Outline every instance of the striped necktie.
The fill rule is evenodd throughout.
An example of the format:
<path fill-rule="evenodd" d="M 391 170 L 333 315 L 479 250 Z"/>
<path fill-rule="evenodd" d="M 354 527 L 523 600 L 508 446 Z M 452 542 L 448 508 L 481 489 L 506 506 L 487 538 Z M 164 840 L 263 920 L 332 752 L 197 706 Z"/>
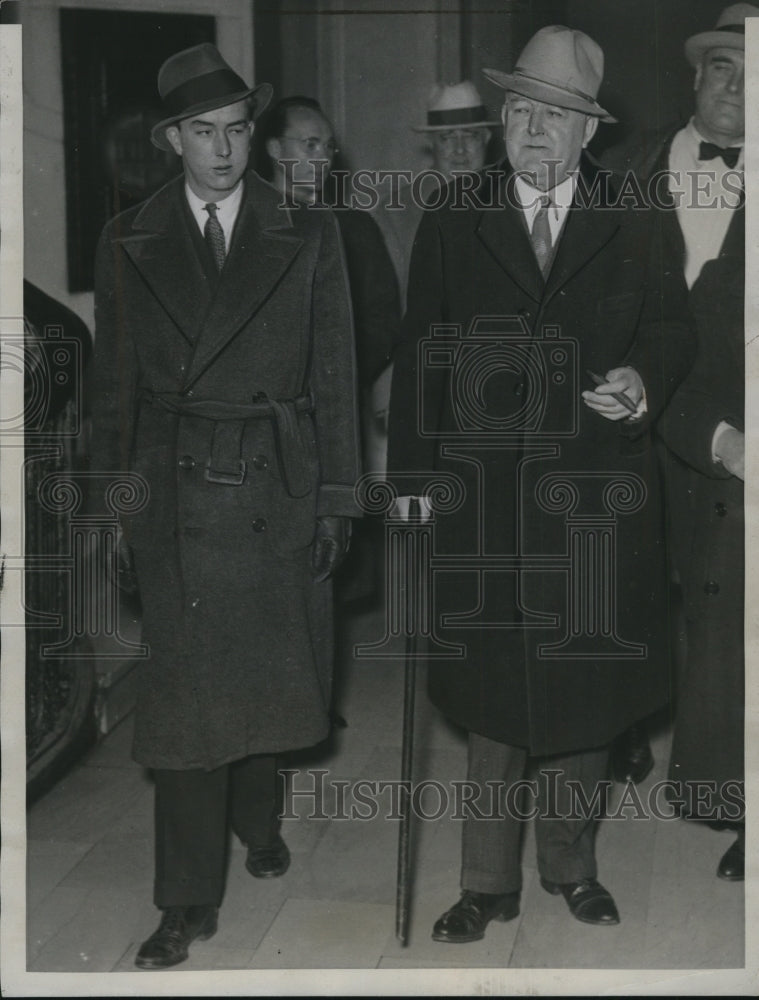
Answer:
<path fill-rule="evenodd" d="M 214 203 L 209 203 L 203 206 L 208 213 L 208 217 L 204 229 L 204 238 L 211 251 L 218 271 L 221 271 L 224 265 L 226 256 L 226 243 L 223 230 L 217 216 L 217 205 Z"/>
<path fill-rule="evenodd" d="M 531 241 L 536 259 L 545 278 L 552 251 L 552 240 L 548 217 L 548 211 L 550 204 L 550 197 L 544 194 L 539 198 L 540 206 L 534 218 L 531 234 Z"/>

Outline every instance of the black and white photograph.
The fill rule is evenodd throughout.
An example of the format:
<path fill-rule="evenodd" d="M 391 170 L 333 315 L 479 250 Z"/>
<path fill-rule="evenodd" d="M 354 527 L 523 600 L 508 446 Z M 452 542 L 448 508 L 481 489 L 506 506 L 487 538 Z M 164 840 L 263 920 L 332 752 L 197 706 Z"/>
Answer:
<path fill-rule="evenodd" d="M 757 601 L 754 473 L 759 295 L 749 277 L 759 263 L 759 118 L 759 4 L 718 0 L 1 0 L 0 5 L 0 734 L 2 738 L 0 985 L 4 996 L 233 995 L 755 995 L 757 978 L 755 809 Z"/>

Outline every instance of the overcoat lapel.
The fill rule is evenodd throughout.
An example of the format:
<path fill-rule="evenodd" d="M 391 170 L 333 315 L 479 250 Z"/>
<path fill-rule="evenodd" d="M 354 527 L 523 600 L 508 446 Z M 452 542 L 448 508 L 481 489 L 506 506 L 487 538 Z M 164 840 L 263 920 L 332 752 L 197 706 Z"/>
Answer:
<path fill-rule="evenodd" d="M 289 210 L 278 207 L 280 195 L 254 175 L 249 174 L 228 257 L 219 277 L 216 293 L 204 317 L 183 389 L 187 389 L 195 382 L 266 300 L 276 287 L 302 246 L 303 240 L 294 235 Z"/>
<path fill-rule="evenodd" d="M 201 265 L 183 211 L 181 202 L 184 181 L 181 176 L 159 190 L 144 206 L 134 220 L 131 233 L 124 234 L 119 241 L 154 295 L 174 321 L 179 335 L 191 344 L 196 338 L 200 324 L 211 300 L 212 290 Z"/>
<path fill-rule="evenodd" d="M 569 212 L 560 237 L 553 264 L 546 283 L 545 302 L 549 300 L 576 274 L 598 255 L 608 244 L 619 230 L 619 222 L 615 211 L 580 206 L 576 200 Z"/>
<path fill-rule="evenodd" d="M 670 192 L 667 184 L 659 183 L 657 187 L 657 193 L 663 207 L 664 225 L 670 245 L 674 248 L 683 262 L 685 258 L 685 242 L 677 216 L 674 198 Z M 668 135 L 659 150 L 650 170 L 644 175 L 648 178 L 665 173 L 669 170 L 669 153 L 674 135 L 679 131 L 679 127 Z"/>
<path fill-rule="evenodd" d="M 525 227 L 514 189 L 515 176 L 506 164 L 507 173 L 498 179 L 498 192 L 493 200 L 486 202 L 476 229 L 476 235 L 510 278 L 529 296 L 537 302 L 541 299 L 544 288 L 544 281 Z"/>
<path fill-rule="evenodd" d="M 477 236 L 515 283 L 534 300 L 546 302 L 607 245 L 620 227 L 614 211 L 584 209 L 576 199 L 565 224 L 551 269 L 545 282 L 536 260 L 514 188 L 515 176 L 507 164 L 506 173 L 501 179 L 498 205 L 504 206 L 497 210 L 484 208 L 477 229 Z M 587 178 L 591 190 L 593 177 Z"/>

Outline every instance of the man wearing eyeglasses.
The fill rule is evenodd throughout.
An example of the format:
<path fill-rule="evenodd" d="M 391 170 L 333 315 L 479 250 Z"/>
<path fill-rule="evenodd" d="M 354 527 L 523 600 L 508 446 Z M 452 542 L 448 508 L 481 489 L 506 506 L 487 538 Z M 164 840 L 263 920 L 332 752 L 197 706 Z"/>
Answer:
<path fill-rule="evenodd" d="M 260 148 L 265 151 L 266 159 L 259 164 L 262 174 L 272 180 L 276 187 L 292 201 L 312 205 L 322 201 L 324 185 L 338 150 L 332 127 L 317 101 L 309 97 L 295 96 L 279 101 L 268 113 L 258 139 Z"/>

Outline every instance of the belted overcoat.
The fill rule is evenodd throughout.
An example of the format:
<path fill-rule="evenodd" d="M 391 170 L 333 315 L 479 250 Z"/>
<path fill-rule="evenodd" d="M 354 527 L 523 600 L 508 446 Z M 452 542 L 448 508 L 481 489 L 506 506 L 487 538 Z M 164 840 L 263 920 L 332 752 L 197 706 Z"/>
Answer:
<path fill-rule="evenodd" d="M 507 163 L 449 189 L 445 205 L 423 216 L 413 249 L 404 340 L 396 353 L 390 412 L 388 474 L 399 493 L 436 493 L 430 482 L 443 481 L 433 527 L 430 695 L 447 716 L 467 730 L 541 754 L 577 751 L 605 744 L 632 722 L 667 702 L 670 696 L 667 584 L 662 499 L 650 428 L 694 359 L 694 338 L 683 277 L 670 264 L 661 229 L 661 215 L 619 199 L 615 183 L 584 158 L 579 183 L 546 280 L 538 265 L 514 190 L 515 176 Z M 584 405 L 580 393 L 593 385 L 590 375 L 626 365 L 638 370 L 645 387 L 648 414 L 634 421 L 610 422 Z"/>
<path fill-rule="evenodd" d="M 143 609 L 143 639 L 150 651 L 141 665 L 133 756 L 144 765 L 167 769 L 211 768 L 253 753 L 275 753 L 313 744 L 327 735 L 332 663 L 331 582 L 314 583 L 310 553 L 318 516 L 356 514 L 353 490 L 359 468 L 352 324 L 342 249 L 332 214 L 280 208 L 278 193 L 249 171 L 226 263 L 219 275 L 184 196 L 184 179 L 178 177 L 146 202 L 109 222 L 99 242 L 96 265 L 96 343 L 92 385 L 95 398 L 93 461 L 97 470 L 129 470 L 142 476 L 148 496 L 138 509 L 122 518 L 123 533 L 133 553 Z"/>

